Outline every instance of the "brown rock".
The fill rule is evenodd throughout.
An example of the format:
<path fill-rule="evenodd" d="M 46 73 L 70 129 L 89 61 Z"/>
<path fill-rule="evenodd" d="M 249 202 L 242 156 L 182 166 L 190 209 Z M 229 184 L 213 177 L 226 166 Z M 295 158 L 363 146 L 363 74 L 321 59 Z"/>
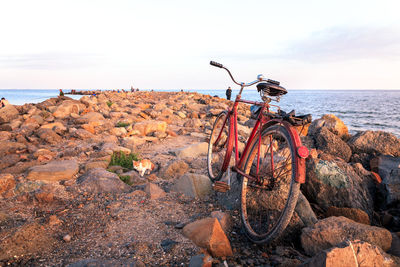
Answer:
<path fill-rule="evenodd" d="M 0 157 L 2 157 L 8 154 L 14 153 L 18 151 L 26 149 L 27 147 L 26 145 L 21 143 L 9 141 L 1 141 L 0 144 Z"/>
<path fill-rule="evenodd" d="M 337 136 L 331 132 L 325 127 L 323 127 L 315 133 L 315 142 L 317 149 L 319 149 L 326 153 L 342 158 L 343 160 L 347 162 L 349 161 L 352 154 L 352 152 L 349 146 L 341 139 Z"/>
<path fill-rule="evenodd" d="M 53 116 L 57 118 L 64 118 L 69 117 L 71 113 L 74 113 L 79 114 L 79 112 L 85 108 L 84 104 L 80 103 L 79 101 L 73 100 L 65 100 L 60 104 L 62 105 L 57 106 L 54 112 L 53 111 Z"/>
<path fill-rule="evenodd" d="M 52 226 L 62 224 L 62 221 L 55 215 L 51 215 L 49 218 L 49 222 L 48 222 L 50 226 Z"/>
<path fill-rule="evenodd" d="M 155 184 L 151 183 L 147 183 L 145 189 L 145 191 L 149 198 L 152 200 L 158 199 L 166 196 L 166 193 L 160 187 Z"/>
<path fill-rule="evenodd" d="M 39 193 L 35 193 L 35 197 L 38 202 L 41 203 L 50 203 L 54 201 L 54 194 L 50 192 L 37 192 Z"/>
<path fill-rule="evenodd" d="M 340 208 L 332 206 L 330 207 L 329 207 L 326 213 L 327 218 L 328 217 L 333 216 L 339 217 L 337 216 L 343 216 L 352 220 L 356 222 L 368 225 L 370 225 L 370 222 L 368 214 L 363 211 L 359 209 L 353 208 Z"/>
<path fill-rule="evenodd" d="M 46 164 L 32 167 L 29 169 L 27 179 L 32 180 L 39 180 L 54 181 L 67 180 L 72 179 L 74 175 L 78 173 L 79 168 L 78 164 L 76 160 L 66 160 L 62 161 L 53 161 Z"/>
<path fill-rule="evenodd" d="M 12 105 L 8 105 L 0 109 L 0 124 L 5 123 L 7 123 L 18 117 L 19 113 L 17 109 Z"/>
<path fill-rule="evenodd" d="M 167 123 L 163 121 L 156 121 L 148 120 L 143 122 L 135 123 L 133 126 L 133 131 L 134 131 L 143 136 L 144 136 L 148 135 L 154 132 L 165 132 L 167 128 Z"/>
<path fill-rule="evenodd" d="M 391 247 L 392 237 L 390 232 L 383 228 L 357 223 L 345 217 L 328 217 L 328 218 L 321 220 L 311 227 L 302 228 L 301 240 L 302 246 L 306 253 L 310 255 L 314 255 L 326 249 L 330 248 L 348 240 L 361 240 L 378 246 L 386 251 Z"/>
<path fill-rule="evenodd" d="M 222 228 L 227 235 L 231 230 L 232 228 L 232 219 L 229 214 L 221 211 L 215 211 L 211 212 L 211 218 L 217 218 Z"/>
<path fill-rule="evenodd" d="M 216 218 L 206 218 L 186 225 L 183 229 L 183 234 L 188 238 L 194 242 L 198 246 L 204 248 L 214 257 L 220 257 L 231 256 L 233 255 L 230 243 L 223 230 L 220 224 Z"/>
<path fill-rule="evenodd" d="M 62 137 L 59 135 L 54 131 L 50 129 L 42 128 L 43 129 L 39 129 L 36 133 L 39 138 L 45 141 L 50 144 L 58 144 L 62 141 Z"/>
<path fill-rule="evenodd" d="M 381 131 L 364 131 L 366 132 L 361 132 L 352 137 L 348 142 L 354 153 L 366 153 L 370 154 L 377 153 L 386 155 L 390 155 L 396 157 L 400 157 L 400 140 L 393 134 Z"/>
<path fill-rule="evenodd" d="M 394 267 L 400 265 L 400 259 L 384 252 L 381 248 L 362 241 L 347 241 L 340 244 L 337 247 L 331 248 L 321 252 L 300 266 L 307 267 L 346 267 L 350 266 L 367 267 L 373 266 L 386 267 Z"/>
<path fill-rule="evenodd" d="M 5 192 L 14 188 L 15 188 L 15 183 L 16 185 L 13 175 L 9 174 L 0 174 L 0 194 L 4 193 Z"/>
<path fill-rule="evenodd" d="M 189 168 L 188 164 L 186 164 L 186 162 L 182 160 L 177 160 L 168 165 L 164 171 L 162 171 L 162 177 L 165 179 L 174 179 L 178 178 L 187 172 Z"/>
<path fill-rule="evenodd" d="M 313 121 L 311 124 L 308 129 L 308 135 L 314 135 L 321 127 L 325 127 L 330 131 L 336 135 L 343 139 L 347 139 L 349 136 L 348 129 L 346 125 L 339 118 L 332 114 L 327 114 L 318 119 Z"/>

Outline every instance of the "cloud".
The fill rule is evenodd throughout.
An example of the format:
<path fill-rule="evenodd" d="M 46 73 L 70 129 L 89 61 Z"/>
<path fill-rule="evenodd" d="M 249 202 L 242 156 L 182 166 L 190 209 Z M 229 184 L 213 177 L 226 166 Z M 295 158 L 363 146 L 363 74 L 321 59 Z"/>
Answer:
<path fill-rule="evenodd" d="M 305 39 L 294 42 L 287 47 L 280 56 L 286 58 L 295 59 L 303 61 L 338 61 L 360 59 L 387 59 L 398 58 L 400 55 L 400 30 L 384 28 L 370 28 L 366 27 L 352 28 L 338 28 L 330 28 L 312 35 Z"/>
<path fill-rule="evenodd" d="M 285 45 L 281 45 L 281 49 L 273 52 L 266 51 L 259 53 L 251 53 L 225 54 L 226 57 L 242 60 L 263 60 L 268 59 L 283 60 L 293 60 L 312 63 L 355 60 L 364 59 L 374 59 L 397 60 L 400 58 L 400 29 L 390 28 L 356 27 L 351 28 L 347 27 L 332 27 L 312 34 L 302 39 L 292 41 Z"/>
<path fill-rule="evenodd" d="M 101 64 L 103 57 L 95 54 L 84 54 L 64 52 L 48 52 L 44 53 L 27 54 L 13 55 L 0 55 L 0 68 L 34 69 L 43 70 L 66 69 L 71 69 L 84 68 L 94 66 Z"/>

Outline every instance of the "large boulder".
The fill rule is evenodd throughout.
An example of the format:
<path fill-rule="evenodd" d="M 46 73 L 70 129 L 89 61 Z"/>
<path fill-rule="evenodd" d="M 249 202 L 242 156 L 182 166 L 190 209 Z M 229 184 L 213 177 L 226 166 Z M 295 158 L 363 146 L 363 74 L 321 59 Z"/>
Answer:
<path fill-rule="evenodd" d="M 58 107 L 57 105 L 53 113 L 53 116 L 57 118 L 64 118 L 69 117 L 71 113 L 75 113 L 77 114 L 84 109 L 85 105 L 80 102 L 76 100 L 64 100 Z"/>
<path fill-rule="evenodd" d="M 400 157 L 396 157 L 381 155 L 373 160 L 371 165 L 377 166 L 373 168 L 373 171 L 376 171 L 382 179 L 382 183 L 384 187 L 386 199 L 386 204 L 391 204 L 400 201 Z"/>
<path fill-rule="evenodd" d="M 366 153 L 371 154 L 375 153 L 380 154 L 389 155 L 397 157 L 400 157 L 400 140 L 393 134 L 381 131 L 364 131 L 366 132 L 361 132 L 357 134 L 350 139 L 348 143 L 352 149 L 354 153 Z"/>
<path fill-rule="evenodd" d="M 5 123 L 7 123 L 13 120 L 18 117 L 19 113 L 17 109 L 12 105 L 8 105 L 0 109 L 0 124 Z"/>
<path fill-rule="evenodd" d="M 314 134 L 316 147 L 324 152 L 334 156 L 336 156 L 343 159 L 343 160 L 347 162 L 349 161 L 352 154 L 351 148 L 340 138 L 336 135 L 334 134 L 325 127 L 322 127 Z"/>
<path fill-rule="evenodd" d="M 372 266 L 391 267 L 400 266 L 400 259 L 392 256 L 386 253 L 380 248 L 374 245 L 369 244 L 368 242 L 358 241 L 351 241 L 343 242 L 332 248 L 323 251 L 301 265 L 303 267 L 346 267 L 351 266 L 368 267 Z"/>
<path fill-rule="evenodd" d="M 95 193 L 119 193 L 126 192 L 130 191 L 130 186 L 121 181 L 117 174 L 109 172 L 107 170 L 100 168 L 94 168 L 96 169 L 91 169 L 83 175 L 77 179 L 77 186 L 84 191 Z"/>
<path fill-rule="evenodd" d="M 230 243 L 223 230 L 217 218 L 206 218 L 186 225 L 183 229 L 183 234 L 188 238 L 193 241 L 196 245 L 207 250 L 212 256 L 216 257 L 220 257 L 231 256 L 233 255 Z"/>
<path fill-rule="evenodd" d="M 313 121 L 309 127 L 308 130 L 308 134 L 309 136 L 313 136 L 316 132 L 318 132 L 320 128 L 324 127 L 328 129 L 331 132 L 343 139 L 345 139 L 349 137 L 348 129 L 346 125 L 339 118 L 332 114 L 327 114 L 318 119 Z"/>
<path fill-rule="evenodd" d="M 355 240 L 361 240 L 378 246 L 385 251 L 390 249 L 392 241 L 392 237 L 390 232 L 383 228 L 357 223 L 347 218 L 340 216 L 342 217 L 329 217 L 318 222 L 311 227 L 302 228 L 301 241 L 302 247 L 308 255 L 315 255 L 323 250 L 328 249 L 348 240 L 352 241 Z"/>
<path fill-rule="evenodd" d="M 196 198 L 203 198 L 208 195 L 212 192 L 212 185 L 210 180 L 207 176 L 198 174 L 187 173 L 176 181 L 172 187 L 172 190 L 176 192 L 181 193 L 189 197 Z"/>
<path fill-rule="evenodd" d="M 373 197 L 368 190 L 370 183 L 374 183 L 370 176 L 366 176 L 360 177 L 352 167 L 352 166 L 342 161 L 330 161 L 315 159 L 307 160 L 307 181 L 302 188 L 304 193 L 311 202 L 316 203 L 326 211 L 330 206 L 354 208 L 358 208 L 365 211 L 369 214 L 372 214 L 373 204 Z"/>
<path fill-rule="evenodd" d="M 77 160 L 62 160 L 58 161 L 53 161 L 43 165 L 34 166 L 28 169 L 27 179 L 31 180 L 52 181 L 68 180 L 73 178 L 77 174 L 79 170 L 79 166 Z"/>

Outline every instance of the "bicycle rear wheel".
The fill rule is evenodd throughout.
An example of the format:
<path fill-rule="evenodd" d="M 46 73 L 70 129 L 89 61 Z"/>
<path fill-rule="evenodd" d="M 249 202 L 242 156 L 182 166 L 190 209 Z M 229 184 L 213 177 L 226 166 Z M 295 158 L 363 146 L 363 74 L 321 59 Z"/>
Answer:
<path fill-rule="evenodd" d="M 233 147 L 233 136 L 231 136 L 231 121 L 226 111 L 219 113 L 216 119 L 210 137 L 208 149 L 207 159 L 208 175 L 212 182 L 220 180 L 222 176 L 228 167 L 230 160 Z"/>
<path fill-rule="evenodd" d="M 300 183 L 295 181 L 296 170 L 295 163 L 295 150 L 294 143 L 287 129 L 281 125 L 273 125 L 261 132 L 261 143 L 259 149 L 259 135 L 254 139 L 244 161 L 244 172 L 254 177 L 260 177 L 259 182 L 243 177 L 241 192 L 241 216 L 243 225 L 247 236 L 255 243 L 266 243 L 270 242 L 280 235 L 287 226 L 291 218 L 298 198 Z M 259 162 L 258 173 L 257 172 L 257 162 Z"/>

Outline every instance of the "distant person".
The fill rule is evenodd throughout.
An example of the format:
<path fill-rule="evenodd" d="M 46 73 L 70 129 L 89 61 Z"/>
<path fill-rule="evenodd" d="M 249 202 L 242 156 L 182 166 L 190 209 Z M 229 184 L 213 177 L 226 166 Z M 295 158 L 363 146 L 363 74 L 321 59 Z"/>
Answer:
<path fill-rule="evenodd" d="M 137 93 L 139 90 L 139 88 L 137 88 L 136 91 Z"/>
<path fill-rule="evenodd" d="M 231 98 L 232 91 L 231 87 L 228 87 L 227 91 L 226 89 L 226 94 L 227 100 L 230 100 Z"/>
<path fill-rule="evenodd" d="M 4 106 L 9 105 L 9 102 L 3 97 L 2 96 L 0 103 L 0 107 L 6 107 Z"/>
<path fill-rule="evenodd" d="M 59 91 L 59 96 L 64 96 L 64 94 L 62 90 L 63 89 L 59 89 L 60 93 Z"/>

